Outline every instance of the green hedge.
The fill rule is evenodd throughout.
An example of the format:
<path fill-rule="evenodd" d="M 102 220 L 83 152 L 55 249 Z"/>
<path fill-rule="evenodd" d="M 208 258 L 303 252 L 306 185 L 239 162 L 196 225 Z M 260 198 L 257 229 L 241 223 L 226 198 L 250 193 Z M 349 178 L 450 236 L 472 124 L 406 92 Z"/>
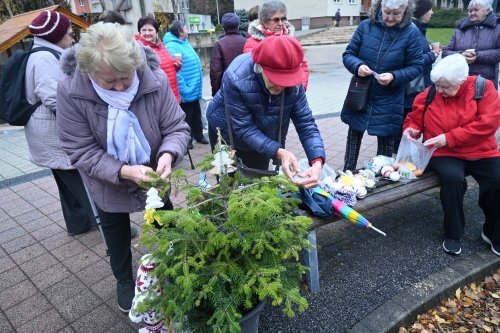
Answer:
<path fill-rule="evenodd" d="M 433 13 L 431 18 L 428 24 L 429 28 L 455 28 L 455 22 L 460 19 L 467 17 L 467 12 L 461 9 L 440 9 L 442 10 L 437 10 Z"/>

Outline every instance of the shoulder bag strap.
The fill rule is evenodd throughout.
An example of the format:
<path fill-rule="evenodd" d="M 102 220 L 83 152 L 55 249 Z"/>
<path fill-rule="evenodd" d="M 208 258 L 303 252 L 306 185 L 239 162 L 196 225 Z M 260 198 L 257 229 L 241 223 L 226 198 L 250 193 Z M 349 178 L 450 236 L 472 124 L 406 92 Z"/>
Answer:
<path fill-rule="evenodd" d="M 426 112 L 429 105 L 432 101 L 435 95 L 436 91 L 435 85 L 433 84 L 430 88 L 426 97 L 424 108 L 422 115 L 422 135 L 423 137 L 422 142 L 425 142 L 425 134 L 424 136 L 425 128 L 424 117 Z"/>
<path fill-rule="evenodd" d="M 229 137 L 230 143 L 231 148 L 234 150 L 235 148 L 233 143 L 234 141 L 233 137 L 233 133 L 230 119 L 226 101 L 224 96 L 223 98 L 224 98 L 225 111 Z M 278 142 L 281 147 L 281 131 L 283 116 L 284 103 L 285 95 L 285 89 L 281 92 L 280 109 L 280 120 L 279 133 Z"/>
<path fill-rule="evenodd" d="M 401 32 L 401 29 L 400 29 L 394 39 L 385 53 L 383 57 L 376 67 L 375 72 L 378 72 L 378 70 L 381 64 L 387 55 L 389 51 L 390 50 L 397 39 Z"/>

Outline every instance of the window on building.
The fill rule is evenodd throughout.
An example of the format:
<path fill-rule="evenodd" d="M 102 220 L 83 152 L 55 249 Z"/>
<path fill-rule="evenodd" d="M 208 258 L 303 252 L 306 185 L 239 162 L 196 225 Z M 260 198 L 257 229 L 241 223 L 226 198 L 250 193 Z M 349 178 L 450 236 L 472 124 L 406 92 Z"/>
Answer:
<path fill-rule="evenodd" d="M 84 0 L 79 0 L 79 2 L 80 6 L 84 6 Z"/>
<path fill-rule="evenodd" d="M 341 0 L 333 0 L 334 3 L 341 3 Z"/>
<path fill-rule="evenodd" d="M 349 4 L 356 4 L 356 1 L 354 0 L 349 0 Z"/>

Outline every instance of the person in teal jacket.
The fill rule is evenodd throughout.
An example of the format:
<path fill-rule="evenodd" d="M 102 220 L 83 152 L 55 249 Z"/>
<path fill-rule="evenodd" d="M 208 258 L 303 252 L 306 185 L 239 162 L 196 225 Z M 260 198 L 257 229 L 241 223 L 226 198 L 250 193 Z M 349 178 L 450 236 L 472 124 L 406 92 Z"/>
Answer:
<path fill-rule="evenodd" d="M 188 41 L 188 31 L 184 22 L 179 20 L 173 20 L 168 31 L 164 38 L 164 44 L 166 48 L 174 58 L 176 54 L 182 54 L 182 68 L 177 74 L 178 83 L 181 100 L 180 105 L 186 115 L 186 121 L 189 125 L 191 129 L 191 137 L 201 144 L 208 144 L 208 140 L 203 136 L 203 128 L 199 100 L 202 96 L 202 71 L 200 58 Z M 188 144 L 188 149 L 193 149 L 192 139 Z"/>

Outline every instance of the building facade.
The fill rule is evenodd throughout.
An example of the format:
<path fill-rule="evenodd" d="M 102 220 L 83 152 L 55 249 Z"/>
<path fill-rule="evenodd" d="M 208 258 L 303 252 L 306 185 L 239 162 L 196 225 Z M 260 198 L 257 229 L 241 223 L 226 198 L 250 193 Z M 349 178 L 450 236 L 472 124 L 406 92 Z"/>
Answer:
<path fill-rule="evenodd" d="M 287 8 L 287 17 L 297 30 L 302 30 L 327 27 L 332 26 L 336 11 L 340 8 L 341 18 L 342 16 L 340 25 L 357 25 L 361 20 L 365 19 L 368 11 L 372 4 L 372 0 L 323 0 L 321 1 L 313 0 L 304 5 L 303 0 L 285 0 L 284 2 Z M 436 9 L 463 8 L 463 4 L 462 0 L 434 0 Z M 257 4 L 246 0 L 234 0 L 234 6 L 235 10 L 242 9 L 248 10 Z"/>

